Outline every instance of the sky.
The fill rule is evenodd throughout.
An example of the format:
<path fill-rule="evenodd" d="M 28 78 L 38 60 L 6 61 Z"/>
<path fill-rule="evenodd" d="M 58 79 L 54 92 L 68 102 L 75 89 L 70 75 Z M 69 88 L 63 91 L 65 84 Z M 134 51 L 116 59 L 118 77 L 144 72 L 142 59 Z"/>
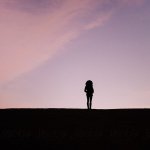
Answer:
<path fill-rule="evenodd" d="M 0 108 L 82 108 L 86 108 L 86 95 L 84 89 L 86 80 L 92 80 L 94 89 L 93 101 L 92 108 L 97 109 L 135 108 L 150 108 L 150 18 L 150 0 L 0 0 Z"/>

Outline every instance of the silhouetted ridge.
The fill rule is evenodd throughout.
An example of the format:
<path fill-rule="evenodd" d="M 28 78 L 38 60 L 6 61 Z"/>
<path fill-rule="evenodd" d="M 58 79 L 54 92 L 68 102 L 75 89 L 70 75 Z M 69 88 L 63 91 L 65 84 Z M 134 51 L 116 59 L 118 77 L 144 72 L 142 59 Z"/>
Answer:
<path fill-rule="evenodd" d="M 16 148 L 25 149 L 33 147 L 34 148 L 39 148 L 43 149 L 45 147 L 51 149 L 91 149 L 95 148 L 100 149 L 113 149 L 113 148 L 122 150 L 127 149 L 141 149 L 146 148 L 146 146 L 150 147 L 150 109 L 127 109 L 101 110 L 71 109 L 0 109 L 0 140 L 2 145 L 9 146 Z"/>

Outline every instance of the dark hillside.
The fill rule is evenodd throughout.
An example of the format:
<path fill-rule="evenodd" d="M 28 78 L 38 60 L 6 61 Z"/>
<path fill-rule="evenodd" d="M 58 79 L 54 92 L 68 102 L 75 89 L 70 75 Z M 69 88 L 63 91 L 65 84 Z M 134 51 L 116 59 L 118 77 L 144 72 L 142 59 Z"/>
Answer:
<path fill-rule="evenodd" d="M 0 109 L 0 146 L 10 147 L 18 149 L 38 148 L 42 149 L 46 148 L 53 149 L 68 149 L 72 150 L 83 149 L 120 149 L 118 150 L 140 149 L 141 150 L 147 147 L 150 147 L 150 109 L 131 109 L 97 110 L 75 109 Z"/>

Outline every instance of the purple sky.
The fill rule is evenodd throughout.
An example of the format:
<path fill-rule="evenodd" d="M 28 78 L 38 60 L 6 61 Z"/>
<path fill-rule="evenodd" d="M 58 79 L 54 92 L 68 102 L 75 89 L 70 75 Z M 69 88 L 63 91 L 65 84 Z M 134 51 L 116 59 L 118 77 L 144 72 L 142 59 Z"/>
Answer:
<path fill-rule="evenodd" d="M 86 108 L 86 96 L 84 92 L 85 82 L 89 79 L 93 81 L 95 93 L 93 99 L 93 108 L 99 109 L 120 108 L 150 108 L 150 16 L 150 0 L 0 0 L 0 80 L 0 108 L 55 108 Z"/>

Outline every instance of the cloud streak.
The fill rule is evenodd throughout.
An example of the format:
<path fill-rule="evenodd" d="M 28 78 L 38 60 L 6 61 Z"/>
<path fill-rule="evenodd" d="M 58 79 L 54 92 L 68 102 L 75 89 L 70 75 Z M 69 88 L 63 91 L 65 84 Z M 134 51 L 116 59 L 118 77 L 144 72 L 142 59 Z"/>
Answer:
<path fill-rule="evenodd" d="M 47 60 L 52 58 L 58 52 L 69 42 L 80 35 L 80 33 L 85 32 L 85 30 L 90 30 L 94 28 L 102 25 L 110 19 L 113 13 L 114 7 L 111 6 L 112 2 L 109 0 L 63 0 L 65 1 L 57 0 L 16 0 L 12 1 L 6 0 L 1 0 L 0 5 L 0 32 L 2 36 L 0 38 L 0 84 L 5 83 L 23 74 L 28 72 L 37 67 L 43 63 Z M 123 0 L 121 1 L 115 0 L 114 3 L 124 5 L 129 4 L 141 4 L 142 0 Z M 110 6 L 108 10 L 98 9 L 106 6 Z"/>

